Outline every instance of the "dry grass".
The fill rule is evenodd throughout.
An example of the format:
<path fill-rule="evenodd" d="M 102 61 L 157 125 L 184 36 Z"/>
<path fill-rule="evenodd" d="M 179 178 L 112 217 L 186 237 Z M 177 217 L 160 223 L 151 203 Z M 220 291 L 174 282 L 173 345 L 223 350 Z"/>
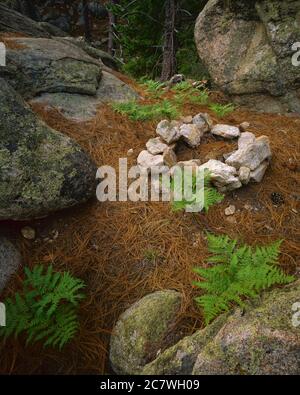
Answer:
<path fill-rule="evenodd" d="M 203 265 L 207 253 L 205 235 L 207 230 L 217 234 L 224 233 L 251 244 L 262 244 L 284 238 L 280 265 L 289 273 L 296 273 L 299 266 L 299 225 L 297 212 L 300 208 L 299 173 L 295 166 L 290 166 L 289 157 L 295 165 L 299 163 L 299 135 L 300 119 L 275 115 L 265 115 L 243 111 L 235 111 L 222 121 L 237 125 L 243 121 L 251 122 L 253 132 L 257 135 L 265 134 L 270 137 L 274 157 L 270 168 L 261 184 L 252 185 L 228 195 L 223 203 L 213 208 L 207 215 L 199 214 L 172 213 L 168 203 L 99 203 L 94 201 L 85 206 L 58 214 L 46 220 L 37 221 L 31 224 L 36 228 L 40 238 L 35 244 L 19 238 L 20 224 L 6 224 L 22 249 L 25 263 L 31 266 L 37 263 L 54 263 L 56 270 L 68 270 L 87 283 L 87 297 L 80 310 L 81 329 L 76 339 L 61 352 L 49 349 L 44 350 L 37 345 L 25 349 L 23 340 L 11 340 L 1 348 L 0 371 L 7 373 L 41 374 L 46 373 L 64 374 L 109 372 L 108 349 L 110 334 L 119 315 L 134 302 L 150 292 L 166 288 L 179 290 L 184 296 L 184 301 L 178 321 L 178 327 L 182 334 L 190 334 L 203 325 L 200 310 L 194 305 L 193 298 L 198 291 L 191 286 L 194 276 L 191 269 L 196 265 Z M 46 112 L 40 107 L 35 107 L 35 111 L 50 125 L 78 141 L 94 159 L 96 163 L 117 166 L 119 157 L 126 157 L 127 149 L 134 148 L 134 154 L 129 160 L 129 165 L 135 164 L 136 157 L 148 139 L 155 134 L 155 122 L 140 123 L 133 122 L 112 112 L 109 107 L 102 107 L 94 121 L 86 124 L 76 124 L 66 120 L 56 112 Z M 217 157 L 224 152 L 233 150 L 235 143 L 225 143 L 219 140 L 209 139 L 198 149 L 193 151 L 181 148 L 179 154 L 180 160 L 199 156 L 204 162 L 210 157 Z M 272 191 L 283 194 L 285 203 L 279 207 L 274 206 L 270 198 Z M 203 110 L 212 114 L 206 107 L 186 106 L 184 110 L 185 115 L 191 115 Z M 52 243 L 43 241 L 40 237 L 58 229 L 59 237 Z M 224 214 L 224 209 L 233 202 L 238 210 L 234 217 L 227 218 Z M 18 288 L 22 274 L 21 270 L 19 276 L 9 284 L 6 294 Z M 155 251 L 153 260 L 146 258 L 148 250 Z M 244 207 L 248 204 L 252 209 Z"/>

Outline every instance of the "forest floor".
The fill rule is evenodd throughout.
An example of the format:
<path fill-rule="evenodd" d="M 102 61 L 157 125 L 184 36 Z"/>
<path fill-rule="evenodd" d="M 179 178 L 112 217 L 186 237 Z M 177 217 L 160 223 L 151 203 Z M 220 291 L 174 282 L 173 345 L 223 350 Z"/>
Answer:
<path fill-rule="evenodd" d="M 184 295 L 184 301 L 175 331 L 176 335 L 167 339 L 162 348 L 177 341 L 177 337 L 190 334 L 204 325 L 200 310 L 193 300 L 199 291 L 191 285 L 195 277 L 192 267 L 204 265 L 207 252 L 205 233 L 225 234 L 251 244 L 265 244 L 283 238 L 280 264 L 286 272 L 299 275 L 300 228 L 299 223 L 300 201 L 299 185 L 300 117 L 293 117 L 256 113 L 238 109 L 220 120 L 205 106 L 185 105 L 183 115 L 195 115 L 200 112 L 209 112 L 215 122 L 237 125 L 247 120 L 251 125 L 249 130 L 257 136 L 266 135 L 270 138 L 273 155 L 271 166 L 260 184 L 253 184 L 228 194 L 223 202 L 211 208 L 207 214 L 190 214 L 182 212 L 173 212 L 169 203 L 156 203 L 146 202 L 134 203 L 112 202 L 100 203 L 95 200 L 84 205 L 29 224 L 37 230 L 37 238 L 35 242 L 25 240 L 19 235 L 24 223 L 6 223 L 7 227 L 21 249 L 25 264 L 31 267 L 37 263 L 54 264 L 55 269 L 68 271 L 86 281 L 86 298 L 80 307 L 80 330 L 75 339 L 60 352 L 52 349 L 44 349 L 38 344 L 24 348 L 24 338 L 9 340 L 5 346 L 0 346 L 0 372 L 18 374 L 101 374 L 110 372 L 108 360 L 110 334 L 119 315 L 133 303 L 148 293 L 163 289 L 176 289 Z M 109 165 L 118 168 L 118 159 L 127 157 L 127 151 L 133 148 L 134 154 L 128 158 L 129 166 L 136 164 L 136 158 L 149 138 L 154 137 L 157 122 L 134 122 L 114 112 L 110 106 L 102 106 L 93 121 L 86 123 L 76 123 L 67 120 L 57 112 L 48 112 L 39 106 L 34 109 L 51 126 L 75 139 L 91 156 L 98 166 Z M 210 138 L 194 150 L 181 149 L 178 156 L 182 160 L 197 158 L 211 158 L 233 150 L 237 143 Z M 23 272 L 22 268 L 7 287 L 4 297 L 20 287 Z M 223 210 L 232 203 L 238 208 L 234 216 L 226 217 Z M 285 201 L 277 206 L 270 198 L 273 192 L 280 193 Z"/>

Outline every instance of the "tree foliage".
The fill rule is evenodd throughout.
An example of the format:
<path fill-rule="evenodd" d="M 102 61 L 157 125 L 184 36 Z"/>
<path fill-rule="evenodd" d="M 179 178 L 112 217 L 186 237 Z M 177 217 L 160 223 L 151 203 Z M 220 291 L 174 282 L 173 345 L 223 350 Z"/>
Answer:
<path fill-rule="evenodd" d="M 145 0 L 141 1 L 123 0 L 119 0 L 117 4 L 111 4 L 110 8 L 114 14 L 118 16 L 118 22 L 115 27 L 116 31 L 117 39 L 122 49 L 122 55 L 126 64 L 125 71 L 137 77 L 144 76 L 151 78 L 156 78 L 161 76 L 162 69 L 164 36 L 166 23 L 166 15 L 165 8 L 168 0 Z M 176 0 L 176 20 L 175 24 L 177 71 L 182 71 L 188 74 L 192 72 L 198 71 L 196 66 L 191 65 L 191 61 L 198 64 L 198 58 L 194 42 L 194 30 L 195 20 L 207 1 L 191 0 Z"/>

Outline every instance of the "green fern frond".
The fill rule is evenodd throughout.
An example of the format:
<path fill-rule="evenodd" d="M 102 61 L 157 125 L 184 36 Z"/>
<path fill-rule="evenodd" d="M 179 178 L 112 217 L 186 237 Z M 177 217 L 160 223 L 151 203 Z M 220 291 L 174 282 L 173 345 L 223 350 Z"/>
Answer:
<path fill-rule="evenodd" d="M 76 309 L 79 303 L 85 296 L 79 291 L 85 286 L 82 281 L 72 276 L 68 272 L 60 273 L 54 273 L 52 266 L 49 266 L 45 272 L 43 265 L 38 265 L 31 270 L 25 267 L 25 273 L 26 277 L 23 284 L 24 286 L 22 294 L 16 293 L 13 301 L 10 297 L 5 301 L 7 316 L 7 326 L 1 329 L 0 334 L 6 338 L 11 335 L 17 336 L 23 332 L 27 335 L 27 344 L 43 340 L 45 346 L 57 346 L 61 348 L 73 338 L 78 328 L 78 321 L 76 313 Z"/>
<path fill-rule="evenodd" d="M 262 291 L 276 284 L 286 284 L 294 281 L 294 277 L 285 274 L 280 268 L 276 266 L 279 257 L 281 241 L 277 241 L 268 246 L 259 247 L 253 248 L 247 245 L 238 246 L 236 240 L 231 240 L 227 235 L 219 236 L 208 234 L 208 249 L 212 255 L 208 259 L 209 264 L 218 264 L 207 268 L 194 268 L 194 272 L 198 274 L 202 280 L 193 284 L 202 290 L 206 293 L 196 298 L 196 302 L 202 307 L 204 313 L 205 321 L 207 324 L 218 315 L 223 312 L 228 311 L 232 306 L 237 305 L 244 307 L 246 298 L 255 298 Z"/>

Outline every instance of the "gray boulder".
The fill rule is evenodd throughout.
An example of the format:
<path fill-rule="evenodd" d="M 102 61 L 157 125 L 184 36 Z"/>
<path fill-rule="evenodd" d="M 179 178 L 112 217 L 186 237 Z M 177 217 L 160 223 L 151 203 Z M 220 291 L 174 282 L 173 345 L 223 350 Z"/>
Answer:
<path fill-rule="evenodd" d="M 21 256 L 19 252 L 13 244 L 8 240 L 4 237 L 0 236 L 0 294 L 4 289 L 7 283 L 11 277 L 18 269 L 21 263 Z"/>
<path fill-rule="evenodd" d="M 271 292 L 263 297 L 260 304 L 255 307 L 250 307 L 243 313 L 238 309 L 228 320 L 212 341 L 205 346 L 198 356 L 193 371 L 194 375 L 218 374 L 235 375 L 239 374 L 250 375 L 300 375 L 300 331 L 293 321 L 294 313 L 292 309 L 294 304 L 300 302 L 300 286 L 299 282 L 291 287 Z"/>
<path fill-rule="evenodd" d="M 50 34 L 43 27 L 39 25 L 39 23 L 16 11 L 8 7 L 4 4 L 0 2 L 0 32 L 19 33 L 23 34 L 27 36 L 49 38 Z"/>
<path fill-rule="evenodd" d="M 300 23 L 298 17 L 300 10 L 300 2 L 293 0 L 282 1 L 278 0 L 260 0 L 255 1 L 241 0 L 226 2 L 222 0 L 209 0 L 206 6 L 199 16 L 195 27 L 195 39 L 200 58 L 206 65 L 215 84 L 235 101 L 239 104 L 244 104 L 258 110 L 273 112 L 300 111 L 300 67 L 292 66 L 292 44 L 300 41 Z"/>
<path fill-rule="evenodd" d="M 117 60 L 106 52 L 100 49 L 93 46 L 93 43 L 89 43 L 85 41 L 84 37 L 62 37 L 61 35 L 61 38 L 56 38 L 58 39 L 65 42 L 70 42 L 77 46 L 81 48 L 89 55 L 94 58 L 102 61 L 104 65 L 105 65 L 110 68 L 117 71 L 119 67 L 119 64 Z"/>
<path fill-rule="evenodd" d="M 8 39 L 7 58 L 7 68 L 12 70 L 10 82 L 15 88 L 19 92 L 26 97 L 34 96 L 44 92 L 63 92 L 95 95 L 99 86 L 102 74 L 100 62 L 86 54 L 83 50 L 72 44 L 51 39 L 41 38 L 13 38 L 13 42 L 19 45 L 19 48 L 14 47 L 10 48 Z"/>
<path fill-rule="evenodd" d="M 144 367 L 140 374 L 153 375 L 179 375 L 183 374 L 206 375 L 242 375 L 300 375 L 300 322 L 299 317 L 300 285 L 299 281 L 282 289 L 277 289 L 265 294 L 254 302 L 248 304 L 244 311 L 237 309 L 232 314 L 228 313 L 221 316 L 204 329 L 197 332 L 193 335 L 185 338 L 172 347 L 166 350 L 155 359 Z"/>
<path fill-rule="evenodd" d="M 42 104 L 50 108 L 58 109 L 65 117 L 72 120 L 81 122 L 90 120 L 95 116 L 100 105 L 111 102 L 125 102 L 139 98 L 138 94 L 130 87 L 112 74 L 105 71 L 103 71 L 101 80 L 95 96 L 72 93 L 45 93 L 38 96 L 31 100 L 31 103 L 37 103 Z"/>
<path fill-rule="evenodd" d="M 50 128 L 40 121 L 26 105 L 21 98 L 4 80 L 0 78 L 0 214 L 0 220 L 9 219 L 22 220 L 42 217 L 52 212 L 76 205 L 89 199 L 95 192 L 95 183 L 96 167 L 82 149 L 69 138 Z"/>
<path fill-rule="evenodd" d="M 168 331 L 174 324 L 181 305 L 181 294 L 175 291 L 166 290 L 153 293 L 146 296 L 134 304 L 121 315 L 113 331 L 110 347 L 110 360 L 114 371 L 119 374 L 138 374 L 151 358 L 154 359 Z"/>

